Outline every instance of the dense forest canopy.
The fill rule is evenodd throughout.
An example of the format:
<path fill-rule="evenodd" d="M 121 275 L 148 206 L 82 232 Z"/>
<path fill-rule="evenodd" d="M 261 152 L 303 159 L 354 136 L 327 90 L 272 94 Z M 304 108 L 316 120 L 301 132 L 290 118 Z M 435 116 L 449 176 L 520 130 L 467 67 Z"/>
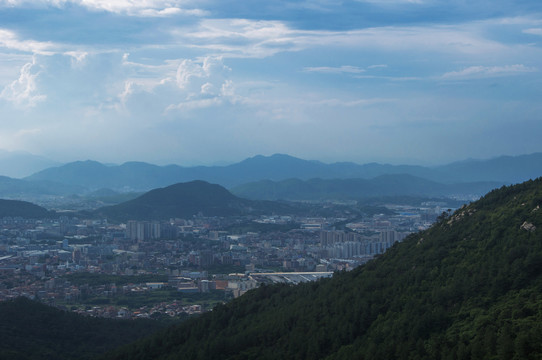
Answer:
<path fill-rule="evenodd" d="M 163 326 L 160 322 L 149 320 L 116 320 L 86 317 L 73 313 L 61 310 L 21 297 L 14 300 L 0 303 L 0 359 L 7 360 L 24 360 L 53 359 L 57 360 L 80 359 L 92 359 L 107 351 L 155 332 Z"/>
<path fill-rule="evenodd" d="M 336 274 L 333 278 L 294 286 L 284 285 L 262 286 L 227 304 L 218 306 L 212 312 L 167 329 L 155 336 L 111 355 L 111 359 L 382 359 L 436 358 L 449 359 L 474 358 L 520 359 L 539 358 L 542 354 L 542 186 L 542 179 L 495 190 L 476 202 L 463 207 L 452 214 L 444 214 L 431 229 L 411 236 L 373 261 L 351 272 Z"/>

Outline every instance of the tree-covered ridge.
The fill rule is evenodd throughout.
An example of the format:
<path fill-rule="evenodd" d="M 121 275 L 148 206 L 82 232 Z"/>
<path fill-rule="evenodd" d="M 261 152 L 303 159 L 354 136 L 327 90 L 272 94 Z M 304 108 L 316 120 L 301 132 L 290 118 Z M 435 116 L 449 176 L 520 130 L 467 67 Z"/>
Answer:
<path fill-rule="evenodd" d="M 373 261 L 351 272 L 337 274 L 333 278 L 295 286 L 282 285 L 261 287 L 200 317 L 168 329 L 149 340 L 141 342 L 110 357 L 116 359 L 463 359 L 529 359 L 542 357 L 542 194 L 542 179 L 492 191 L 479 201 L 464 207 L 450 215 L 443 215 L 438 223 L 427 231 L 409 237 Z"/>
<path fill-rule="evenodd" d="M 502 185 L 502 182 L 477 182 L 453 184 L 445 184 L 406 174 L 388 174 L 369 179 L 358 178 L 342 179 L 326 179 L 316 178 L 308 180 L 290 179 L 279 181 L 264 180 L 248 183 L 234 187 L 230 190 L 237 196 L 249 199 L 272 200 L 311 200 L 366 199 L 387 196 L 415 196 L 438 197 L 448 197 L 455 194 L 484 194 L 490 190 Z"/>
<path fill-rule="evenodd" d="M 47 210 L 44 208 L 34 204 L 25 201 L 0 199 L 0 217 L 13 217 L 36 218 L 47 218 L 55 216 L 56 214 Z"/>
<path fill-rule="evenodd" d="M 115 205 L 101 208 L 96 211 L 97 214 L 107 216 L 116 220 L 161 220 L 178 217 L 183 218 L 189 218 L 200 213 L 206 216 L 221 216 L 244 215 L 251 213 L 270 212 L 289 212 L 293 210 L 290 206 L 278 203 L 262 201 L 253 201 L 240 198 L 232 194 L 222 186 L 201 181 L 192 181 L 185 183 L 179 183 L 167 187 L 152 190 L 134 199 Z"/>
<path fill-rule="evenodd" d="M 86 317 L 51 307 L 23 298 L 13 300 L 0 303 L 0 359 L 6 360 L 69 359 L 91 359 L 107 351 L 152 333 L 162 327 L 161 322 L 149 320 L 116 320 Z"/>

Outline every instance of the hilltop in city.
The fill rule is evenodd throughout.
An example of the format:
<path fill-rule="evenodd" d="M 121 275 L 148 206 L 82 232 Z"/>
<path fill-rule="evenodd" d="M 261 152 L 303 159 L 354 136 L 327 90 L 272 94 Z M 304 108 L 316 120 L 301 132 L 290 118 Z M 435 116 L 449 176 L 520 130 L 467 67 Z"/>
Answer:
<path fill-rule="evenodd" d="M 56 213 L 49 211 L 46 209 L 37 205 L 28 202 L 15 200 L 8 200 L 0 199 L 0 218 L 7 217 L 12 217 L 35 218 L 50 218 L 56 216 Z"/>
<path fill-rule="evenodd" d="M 443 212 L 436 224 L 428 230 L 410 236 L 374 260 L 350 272 L 337 273 L 330 279 L 298 285 L 267 285 L 254 290 L 195 319 L 191 319 L 111 355 L 111 359 L 316 359 L 469 358 L 535 359 L 542 355 L 542 206 L 542 178 L 491 192 L 478 201 L 462 207 L 452 214 Z"/>
<path fill-rule="evenodd" d="M 287 205 L 269 202 L 247 200 L 237 197 L 221 186 L 201 181 L 191 181 L 191 182 L 175 184 L 167 187 L 152 190 L 136 198 L 117 205 L 101 208 L 95 211 L 99 215 L 118 220 L 161 220 L 173 218 L 191 218 L 196 215 L 213 216 L 230 216 L 254 214 L 265 212 L 275 212 L 290 209 Z"/>

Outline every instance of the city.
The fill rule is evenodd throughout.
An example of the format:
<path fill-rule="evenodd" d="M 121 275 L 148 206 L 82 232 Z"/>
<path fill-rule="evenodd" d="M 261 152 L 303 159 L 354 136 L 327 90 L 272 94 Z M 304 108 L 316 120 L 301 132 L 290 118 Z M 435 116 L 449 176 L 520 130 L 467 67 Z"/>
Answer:
<path fill-rule="evenodd" d="M 410 234 L 428 228 L 442 212 L 444 203 L 427 202 L 419 206 L 389 205 L 375 209 L 385 212 L 365 213 L 360 216 L 344 210 L 344 205 L 326 204 L 333 216 L 326 217 L 290 216 L 194 217 L 190 219 L 171 219 L 167 221 L 130 221 L 118 224 L 109 223 L 106 219 L 82 219 L 66 214 L 56 219 L 31 219 L 4 217 L 0 222 L 0 300 L 6 300 L 24 296 L 54 306 L 90 316 L 121 318 L 141 318 L 179 317 L 211 310 L 214 305 L 242 295 L 247 291 L 265 284 L 281 282 L 293 284 L 332 276 L 333 272 L 353 269 L 380 254 Z"/>

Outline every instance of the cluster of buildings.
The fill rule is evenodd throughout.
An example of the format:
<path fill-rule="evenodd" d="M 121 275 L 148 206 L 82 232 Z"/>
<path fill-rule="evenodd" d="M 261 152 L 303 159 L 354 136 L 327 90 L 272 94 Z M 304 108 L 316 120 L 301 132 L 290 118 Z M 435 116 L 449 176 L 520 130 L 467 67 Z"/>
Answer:
<path fill-rule="evenodd" d="M 128 293 L 152 291 L 164 287 L 178 291 L 180 299 L 183 294 L 195 293 L 224 292 L 224 299 L 238 296 L 262 284 L 275 282 L 296 283 L 331 276 L 334 271 L 352 269 L 384 251 L 413 232 L 427 228 L 440 213 L 439 205 L 420 207 L 394 207 L 391 215 L 381 214 L 359 217 L 350 221 L 345 217 L 297 217 L 269 216 L 237 218 L 212 218 L 172 219 L 168 221 L 131 221 L 118 225 L 109 224 L 105 219 L 82 219 L 66 216 L 55 219 L 34 219 L 8 218 L 0 219 L 0 300 L 26 295 L 51 304 L 81 304 L 93 296 L 115 297 Z M 96 286 L 71 284 L 65 276 L 76 272 L 85 272 L 123 276 L 147 274 L 163 275 L 168 281 L 125 285 L 103 284 Z M 75 308 L 86 314 L 113 317 L 147 317 L 156 312 L 152 307 L 144 309 L 127 309 L 96 306 Z M 295 224 L 290 231 L 239 231 L 239 224 Z M 192 308 L 178 302 L 170 302 L 165 311 L 167 315 L 202 311 L 201 307 Z"/>
<path fill-rule="evenodd" d="M 344 259 L 363 258 L 371 258 L 375 255 L 383 253 L 395 243 L 401 241 L 412 232 L 407 231 L 399 232 L 392 230 L 383 230 L 374 235 L 368 236 L 363 236 L 356 232 L 334 231 L 327 231 L 323 230 L 320 234 L 320 243 L 325 252 L 324 258 L 340 258 Z"/>
<path fill-rule="evenodd" d="M 184 305 L 178 301 L 174 301 L 170 302 L 161 302 L 152 306 L 144 306 L 130 310 L 128 307 L 102 306 L 89 306 L 85 308 L 77 308 L 72 311 L 74 312 L 86 316 L 123 319 L 131 319 L 148 318 L 153 319 L 165 316 L 174 317 L 182 317 L 182 316 L 198 314 L 202 313 L 202 306 L 198 304 L 194 305 Z"/>

